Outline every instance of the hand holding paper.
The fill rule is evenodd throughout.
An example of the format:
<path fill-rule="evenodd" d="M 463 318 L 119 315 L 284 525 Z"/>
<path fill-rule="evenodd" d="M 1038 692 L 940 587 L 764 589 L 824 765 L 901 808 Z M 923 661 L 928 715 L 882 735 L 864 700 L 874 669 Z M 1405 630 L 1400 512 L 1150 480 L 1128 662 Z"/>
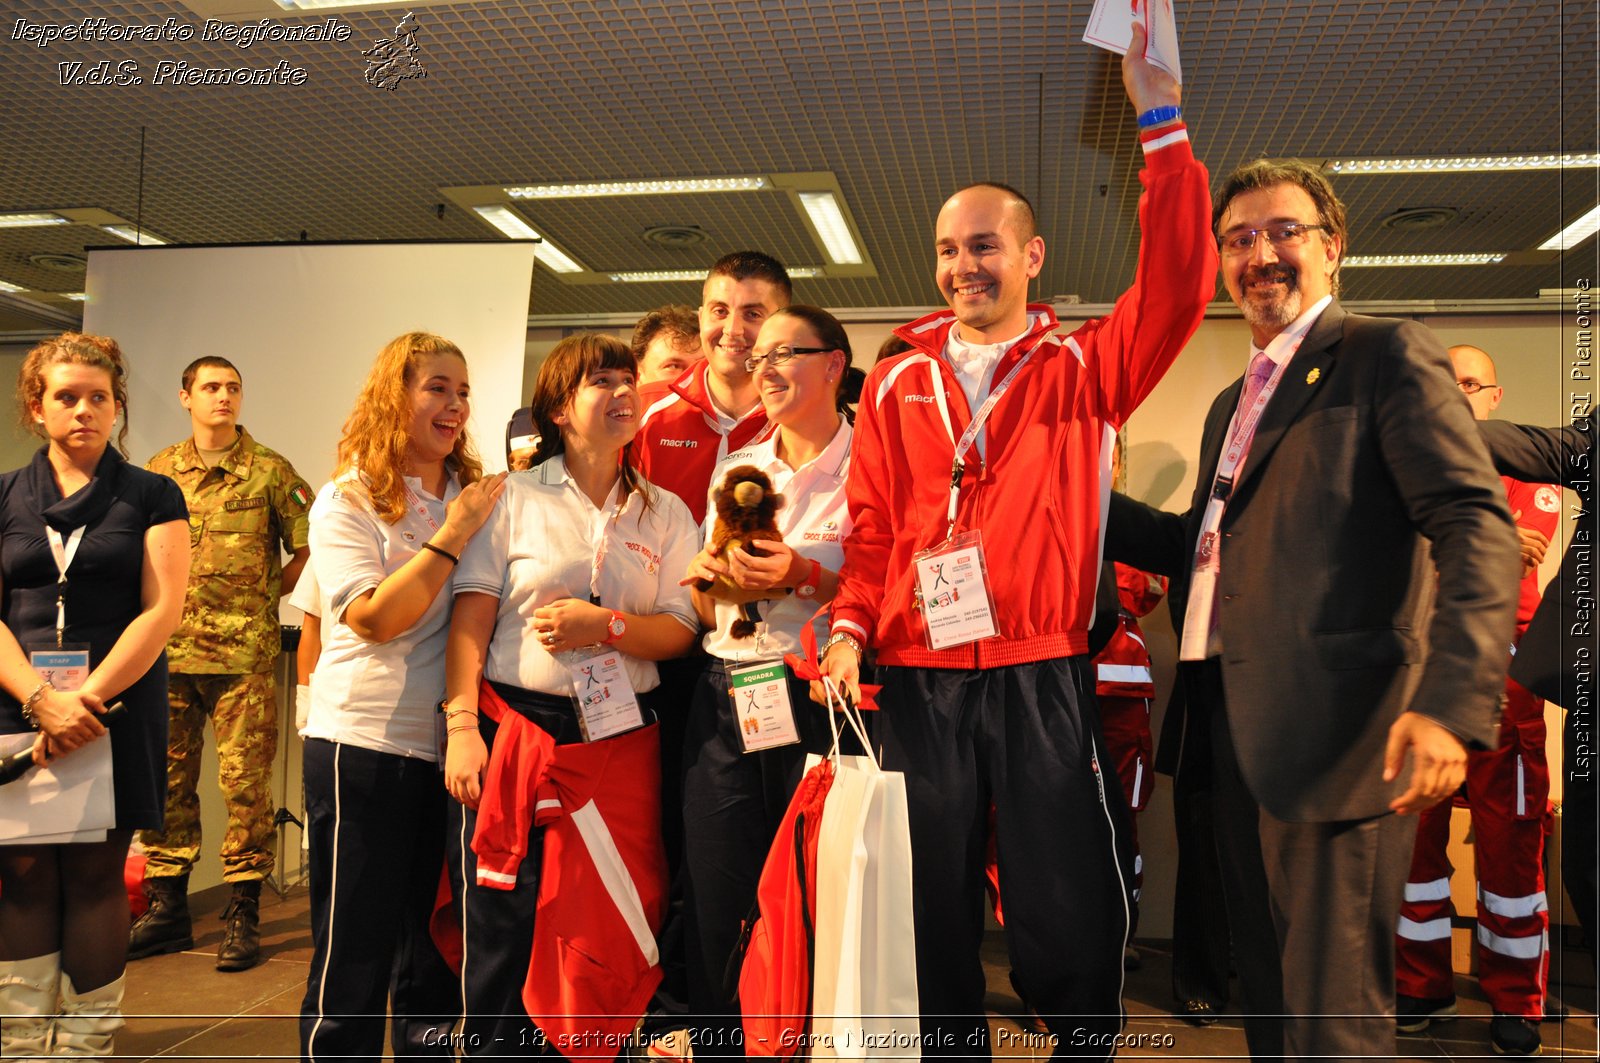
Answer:
<path fill-rule="evenodd" d="M 1172 0 L 1096 0 L 1083 38 L 1085 42 L 1124 56 L 1124 81 L 1133 104 L 1140 113 L 1153 107 L 1179 103 L 1176 88 L 1183 81 Z M 1169 98 L 1164 95 L 1149 102 L 1136 93 L 1130 75 L 1129 56 L 1133 56 L 1139 66 L 1153 66 L 1171 78 L 1173 93 Z M 1137 41 L 1134 36 L 1136 28 L 1141 31 Z"/>

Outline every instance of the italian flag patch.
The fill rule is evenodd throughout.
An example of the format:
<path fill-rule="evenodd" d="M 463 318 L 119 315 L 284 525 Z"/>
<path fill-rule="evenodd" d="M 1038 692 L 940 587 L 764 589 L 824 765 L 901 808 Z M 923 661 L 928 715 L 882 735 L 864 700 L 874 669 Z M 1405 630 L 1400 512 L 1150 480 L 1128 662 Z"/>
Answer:
<path fill-rule="evenodd" d="M 290 495 L 292 500 L 297 504 L 303 506 L 307 506 L 312 502 L 312 497 L 306 486 L 302 484 L 297 484 L 291 490 Z"/>

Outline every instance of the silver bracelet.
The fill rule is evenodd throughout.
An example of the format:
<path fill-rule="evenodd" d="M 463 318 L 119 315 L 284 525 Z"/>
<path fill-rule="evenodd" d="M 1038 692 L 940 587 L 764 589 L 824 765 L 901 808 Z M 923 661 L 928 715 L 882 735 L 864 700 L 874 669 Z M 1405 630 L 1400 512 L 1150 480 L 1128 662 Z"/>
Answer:
<path fill-rule="evenodd" d="M 854 651 L 859 661 L 864 657 L 864 647 L 858 638 L 843 631 L 832 634 L 823 645 L 822 655 L 824 659 L 835 645 L 842 643 L 848 644 Z"/>
<path fill-rule="evenodd" d="M 33 709 L 47 692 L 53 692 L 55 688 L 47 678 L 41 681 L 21 704 L 21 714 L 30 727 L 35 730 L 39 730 L 39 725 L 34 713 Z"/>

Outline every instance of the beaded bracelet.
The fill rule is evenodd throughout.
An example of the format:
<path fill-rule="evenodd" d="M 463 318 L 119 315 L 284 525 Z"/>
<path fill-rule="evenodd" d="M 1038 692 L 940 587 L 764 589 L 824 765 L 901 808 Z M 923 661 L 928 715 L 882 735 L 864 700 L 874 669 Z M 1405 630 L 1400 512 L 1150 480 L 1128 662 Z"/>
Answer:
<path fill-rule="evenodd" d="M 35 730 L 39 730 L 39 725 L 34 713 L 34 708 L 47 692 L 54 692 L 53 684 L 48 680 L 42 680 L 21 704 L 21 714 L 30 727 Z"/>

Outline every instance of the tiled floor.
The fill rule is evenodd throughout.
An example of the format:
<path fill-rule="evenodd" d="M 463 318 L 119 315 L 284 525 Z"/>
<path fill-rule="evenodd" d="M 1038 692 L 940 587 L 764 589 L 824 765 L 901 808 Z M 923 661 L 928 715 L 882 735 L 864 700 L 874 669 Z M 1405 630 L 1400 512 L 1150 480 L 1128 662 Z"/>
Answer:
<path fill-rule="evenodd" d="M 224 975 L 213 968 L 225 891 L 219 889 L 195 896 L 196 946 L 192 951 L 138 961 L 129 967 L 128 1026 L 117 1039 L 118 1058 L 140 1060 L 149 1058 L 218 1061 L 244 1059 L 292 1059 L 297 1057 L 296 1022 L 310 950 L 306 893 L 298 887 L 285 899 L 264 895 L 262 914 L 266 961 L 250 971 Z M 1198 1030 L 1170 1016 L 1169 959 L 1161 942 L 1141 947 L 1142 969 L 1128 974 L 1125 997 L 1130 1017 L 1120 1058 L 1243 1058 L 1246 1044 L 1237 1016 L 1228 1014 L 1216 1025 Z M 1431 1027 L 1426 1035 L 1400 1039 L 1403 1060 L 1493 1058 L 1488 1041 L 1488 1009 L 1474 979 L 1457 978 L 1462 1017 Z M 1552 970 L 1552 986 L 1574 1010 L 1568 1022 L 1542 1026 L 1546 1055 L 1577 1059 L 1596 1059 L 1595 987 L 1586 954 L 1574 951 L 1570 984 L 1560 985 L 1560 954 Z M 995 1055 L 1018 1057 L 1049 1055 L 1049 1039 L 1023 1031 L 1015 1020 L 1020 1005 L 1008 985 L 1004 941 L 995 929 L 984 948 Z"/>

